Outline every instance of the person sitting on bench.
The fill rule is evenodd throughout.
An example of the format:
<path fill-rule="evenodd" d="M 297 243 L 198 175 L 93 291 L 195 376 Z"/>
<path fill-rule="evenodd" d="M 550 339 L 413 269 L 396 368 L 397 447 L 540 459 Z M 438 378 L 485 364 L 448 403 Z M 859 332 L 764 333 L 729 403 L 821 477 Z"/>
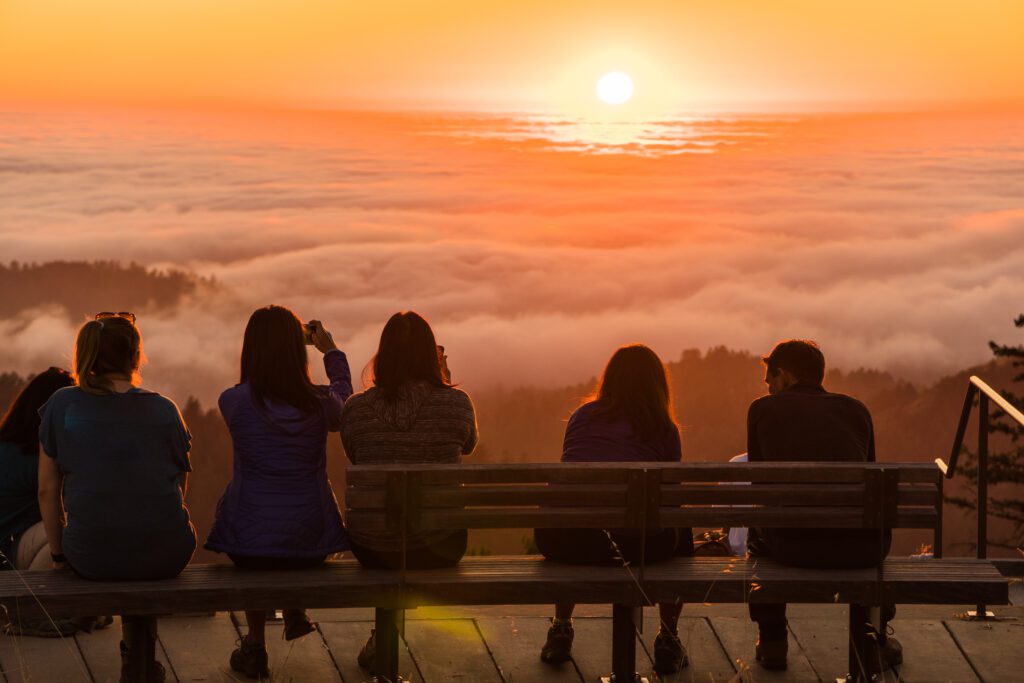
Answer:
<path fill-rule="evenodd" d="M 153 580 L 174 578 L 188 565 L 196 546 L 196 536 L 185 503 L 191 438 L 178 408 L 170 399 L 139 387 L 142 341 L 133 313 L 100 313 L 80 328 L 76 341 L 74 370 L 77 385 L 56 391 L 41 410 L 40 441 L 43 457 L 39 457 L 39 502 L 54 567 L 68 566 L 85 579 L 104 581 Z M 123 616 L 122 680 L 126 680 L 129 660 L 145 659 L 146 683 L 165 680 L 164 668 L 154 657 L 157 619 L 149 616 Z"/>
<path fill-rule="evenodd" d="M 74 385 L 74 379 L 66 370 L 53 367 L 32 377 L 14 400 L 0 423 L 0 536 L 0 568 L 18 571 L 52 570 L 52 563 L 38 502 L 39 410 L 56 390 Z M 22 619 L 10 614 L 10 622 L 4 625 L 4 631 L 13 635 L 52 637 L 73 635 L 81 625 L 87 627 L 95 623 L 89 619 Z"/>
<path fill-rule="evenodd" d="M 290 309 L 279 306 L 267 306 L 253 311 L 243 335 L 240 383 L 222 392 L 218 405 L 233 440 L 233 475 L 218 503 L 215 520 L 204 548 L 227 554 L 236 566 L 244 569 L 295 570 L 320 566 L 328 555 L 349 549 L 349 542 L 327 471 L 326 443 L 329 431 L 338 431 L 343 403 L 352 393 L 351 375 L 346 355 L 336 347 L 331 334 L 315 319 L 305 326 Z M 270 679 L 265 641 L 266 610 L 246 610 L 247 632 L 229 657 L 230 668 L 252 678 Z M 316 630 L 303 609 L 288 609 L 284 609 L 284 640 L 292 641 Z M 315 386 L 310 378 L 307 343 L 321 352 L 330 386 Z"/>
<path fill-rule="evenodd" d="M 384 327 L 365 391 L 354 395 L 346 404 L 341 419 L 341 435 L 347 457 L 354 464 L 413 464 L 420 463 L 453 464 L 473 452 L 479 439 L 473 402 L 466 393 L 452 386 L 443 347 L 438 346 L 429 323 L 419 314 L 410 311 L 393 314 Z M 414 532 L 407 539 L 407 569 L 427 569 L 455 566 L 467 550 L 467 531 L 455 531 Z M 364 531 L 356 525 L 349 525 L 353 554 L 362 565 L 375 569 L 399 569 L 402 560 L 401 533 Z M 358 664 L 370 671 L 376 654 L 373 632 L 358 655 Z"/>
<path fill-rule="evenodd" d="M 757 399 L 750 405 L 746 422 L 749 462 L 826 461 L 875 462 L 875 445 L 872 421 L 869 411 L 859 400 L 824 390 L 825 360 L 820 348 L 811 340 L 790 340 L 781 342 L 763 359 L 768 395 Z M 886 531 L 884 549 L 880 547 L 878 532 L 868 529 L 749 529 L 748 550 L 751 556 L 769 556 L 786 565 L 819 569 L 865 568 L 877 566 L 888 553 L 892 535 Z M 785 604 L 749 603 L 750 618 L 760 627 L 755 659 L 766 669 L 783 670 L 787 665 L 788 640 Z M 886 637 L 886 624 L 894 614 L 894 608 L 883 608 L 882 623 L 874 641 L 879 645 L 878 656 L 867 657 L 866 666 L 879 669 L 879 661 L 889 666 L 902 662 L 901 647 L 896 638 Z"/>
<path fill-rule="evenodd" d="M 635 344 L 619 348 L 609 360 L 594 395 L 586 400 L 570 417 L 565 431 L 562 462 L 678 462 L 681 458 L 680 434 L 673 413 L 667 370 L 655 352 L 646 346 Z M 661 529 L 642 538 L 637 530 L 561 529 L 537 528 L 534 534 L 539 552 L 547 559 L 567 564 L 614 566 L 623 562 L 638 563 L 642 554 L 647 563 L 662 561 L 677 555 L 693 555 L 693 540 L 691 529 Z M 682 602 L 659 605 L 661 624 L 654 645 L 654 670 L 660 674 L 671 674 L 688 665 L 688 656 L 677 634 Z M 541 653 L 542 662 L 557 664 L 570 659 L 574 632 L 572 624 L 573 603 L 559 603 Z"/>

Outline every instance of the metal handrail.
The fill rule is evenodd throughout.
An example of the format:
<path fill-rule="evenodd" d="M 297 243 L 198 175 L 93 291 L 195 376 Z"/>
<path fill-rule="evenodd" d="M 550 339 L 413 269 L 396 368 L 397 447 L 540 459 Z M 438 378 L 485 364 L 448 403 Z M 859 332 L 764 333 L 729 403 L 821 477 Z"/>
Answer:
<path fill-rule="evenodd" d="M 978 427 L 978 498 L 977 509 L 978 531 L 977 554 L 978 559 L 987 559 L 988 449 L 988 439 L 990 419 L 989 400 L 1024 428 L 1024 413 L 1011 404 L 998 392 L 977 376 L 971 376 L 969 382 L 948 465 L 940 458 L 936 459 L 936 464 L 949 480 L 955 475 L 957 461 L 962 448 L 971 411 L 977 395 L 979 416 Z M 981 619 L 987 618 L 988 614 L 984 604 L 978 604 L 975 617 Z"/>

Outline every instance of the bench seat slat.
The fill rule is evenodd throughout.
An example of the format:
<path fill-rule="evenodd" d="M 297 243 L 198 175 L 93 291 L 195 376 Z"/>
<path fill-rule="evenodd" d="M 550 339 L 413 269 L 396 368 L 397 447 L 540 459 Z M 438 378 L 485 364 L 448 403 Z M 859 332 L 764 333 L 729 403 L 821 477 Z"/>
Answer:
<path fill-rule="evenodd" d="M 336 607 L 519 604 L 543 604 L 560 599 L 584 603 L 643 602 L 633 578 L 623 567 L 575 567 L 540 561 L 535 556 L 466 558 L 455 568 L 410 572 L 403 592 L 399 572 L 362 569 L 354 560 L 328 562 L 324 568 L 289 572 L 285 582 L 280 572 L 239 570 L 229 565 L 193 565 L 174 580 L 146 582 L 89 582 L 67 572 L 0 573 L 0 602 L 12 613 L 25 617 L 40 615 L 36 595 L 52 617 L 110 613 L 144 614 L 218 610 L 267 609 L 286 604 L 298 607 Z M 766 559 L 708 558 L 681 558 L 647 567 L 642 587 L 652 600 L 682 599 L 689 602 L 756 602 L 780 600 L 817 603 L 877 601 L 876 570 L 813 570 L 784 567 Z M 898 558 L 885 561 L 884 597 L 899 603 L 965 604 L 1007 604 L 1009 583 L 990 562 L 982 560 L 922 560 Z"/>

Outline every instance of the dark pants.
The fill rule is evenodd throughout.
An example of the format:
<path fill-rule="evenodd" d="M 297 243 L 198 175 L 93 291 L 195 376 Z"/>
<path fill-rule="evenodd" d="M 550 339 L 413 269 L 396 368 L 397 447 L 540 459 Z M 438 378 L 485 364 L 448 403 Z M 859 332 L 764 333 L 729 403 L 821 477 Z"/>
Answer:
<path fill-rule="evenodd" d="M 465 554 L 468 543 L 468 533 L 461 529 L 430 545 L 408 548 L 406 554 L 406 569 L 436 569 L 456 566 Z M 401 551 L 381 551 L 368 548 L 351 540 L 351 551 L 362 566 L 372 569 L 380 569 L 397 570 L 401 568 Z"/>
<path fill-rule="evenodd" d="M 762 530 L 751 528 L 748 537 L 748 551 L 751 557 L 770 557 L 785 565 L 817 569 L 854 569 L 875 567 L 885 558 L 891 546 L 891 534 L 887 532 L 882 540 L 875 531 L 831 529 L 792 530 L 788 529 Z M 767 604 L 751 602 L 748 606 L 751 620 L 757 623 L 761 640 L 782 640 L 787 638 L 786 603 Z M 895 605 L 888 605 L 881 608 L 880 641 L 884 641 L 886 624 L 895 616 Z"/>
<path fill-rule="evenodd" d="M 624 559 L 632 564 L 640 563 L 642 553 L 645 563 L 655 563 L 664 561 L 674 556 L 693 556 L 692 532 L 689 528 L 675 529 L 664 529 L 646 536 L 645 544 L 639 532 L 631 530 L 612 530 L 608 533 L 599 529 L 535 529 L 535 541 L 539 551 L 546 559 L 565 564 L 596 566 L 612 566 L 621 565 Z"/>

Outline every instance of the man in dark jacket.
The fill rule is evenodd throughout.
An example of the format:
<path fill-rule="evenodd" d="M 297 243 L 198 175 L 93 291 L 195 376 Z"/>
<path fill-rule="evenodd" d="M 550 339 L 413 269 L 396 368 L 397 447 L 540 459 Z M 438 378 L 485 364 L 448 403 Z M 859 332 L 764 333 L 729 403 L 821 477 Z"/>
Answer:
<path fill-rule="evenodd" d="M 789 340 L 780 343 L 762 360 L 766 368 L 765 380 L 770 394 L 753 401 L 746 420 L 749 462 L 814 461 L 875 462 L 874 432 L 870 413 L 861 402 L 851 397 L 826 391 L 822 385 L 825 369 L 824 355 L 813 341 Z M 877 566 L 888 552 L 891 539 L 887 533 L 884 551 L 880 548 L 877 532 L 870 530 L 842 529 L 751 529 L 747 550 L 754 556 L 769 556 L 786 565 L 821 569 L 862 568 Z M 755 658 L 767 669 L 785 669 L 788 646 L 786 604 L 749 604 L 750 618 L 760 626 Z M 888 607 L 884 612 L 880 632 L 876 637 L 880 647 L 880 658 L 889 666 L 903 660 L 897 639 L 885 636 L 885 624 L 895 611 Z"/>

